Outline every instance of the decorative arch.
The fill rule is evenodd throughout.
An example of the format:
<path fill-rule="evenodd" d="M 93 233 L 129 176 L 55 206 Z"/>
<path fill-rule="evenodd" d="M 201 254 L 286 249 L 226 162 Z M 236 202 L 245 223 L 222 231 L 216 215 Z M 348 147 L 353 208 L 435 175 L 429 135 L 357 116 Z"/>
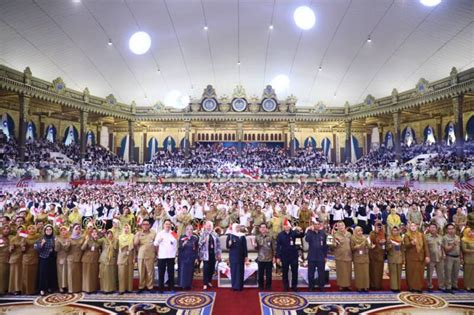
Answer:
<path fill-rule="evenodd" d="M 311 136 L 310 136 L 306 138 L 304 142 L 304 148 L 312 147 L 310 148 L 315 149 L 316 149 L 317 144 L 315 138 Z"/>
<path fill-rule="evenodd" d="M 7 138 L 8 139 L 16 137 L 14 136 L 15 124 L 13 118 L 7 113 L 3 113 L 1 118 L 2 122 L 1 129 L 0 129 Z"/>
<path fill-rule="evenodd" d="M 49 124 L 46 131 L 45 138 L 48 142 L 50 142 L 54 143 L 56 140 L 57 131 L 55 126 L 53 124 Z"/>
<path fill-rule="evenodd" d="M 394 147 L 394 137 L 392 132 L 390 131 L 388 131 L 385 136 L 385 147 L 390 150 L 392 150 Z"/>
<path fill-rule="evenodd" d="M 445 128 L 445 140 L 447 145 L 454 145 L 456 142 L 456 138 L 454 124 L 452 121 L 448 123 Z"/>
<path fill-rule="evenodd" d="M 326 138 L 323 139 L 321 143 L 323 155 L 327 157 L 328 161 L 330 161 L 331 155 L 331 147 L 332 145 L 330 139 L 326 137 Z"/>
<path fill-rule="evenodd" d="M 72 125 L 69 125 L 66 129 L 64 133 L 63 139 L 63 143 L 67 146 L 79 143 L 78 140 L 78 132 L 76 127 Z"/>
<path fill-rule="evenodd" d="M 184 151 L 186 148 L 190 148 L 190 141 L 184 137 L 183 137 L 181 141 L 180 142 L 180 149 Z"/>
<path fill-rule="evenodd" d="M 428 125 L 429 126 L 426 126 L 423 132 L 425 145 L 426 144 L 429 145 L 435 144 L 436 142 L 435 134 L 434 133 L 434 129 L 432 126 Z"/>
<path fill-rule="evenodd" d="M 36 126 L 33 121 L 29 121 L 27 125 L 27 128 L 25 137 L 27 141 L 34 141 L 37 137 L 37 135 Z"/>
<path fill-rule="evenodd" d="M 416 138 L 415 131 L 409 126 L 408 126 L 404 128 L 402 132 L 402 143 L 409 147 L 416 143 Z"/>
<path fill-rule="evenodd" d="M 148 161 L 151 161 L 153 157 L 158 151 L 158 141 L 155 137 L 151 137 L 148 142 Z"/>
<path fill-rule="evenodd" d="M 359 143 L 357 139 L 354 135 L 352 135 L 351 144 L 351 149 L 350 147 L 351 153 L 351 162 L 355 162 L 361 158 L 362 156 L 362 149 L 359 145 Z"/>
<path fill-rule="evenodd" d="M 89 130 L 86 135 L 86 145 L 89 146 L 94 146 L 96 143 L 96 138 L 94 132 L 91 130 Z"/>
<path fill-rule="evenodd" d="M 128 134 L 124 136 L 121 141 L 120 144 L 119 156 L 125 161 L 129 161 L 129 147 L 130 145 L 129 136 Z"/>
<path fill-rule="evenodd" d="M 467 122 L 466 127 L 466 140 L 474 140 L 474 115 L 472 116 L 471 116 Z"/>
<path fill-rule="evenodd" d="M 176 148 L 176 142 L 173 137 L 169 136 L 167 136 L 163 142 L 163 147 L 165 151 L 171 152 L 175 150 Z"/>
<path fill-rule="evenodd" d="M 294 148 L 294 150 L 295 150 L 299 149 L 300 143 L 299 145 L 299 141 L 295 138 L 294 139 L 290 141 L 290 148 Z"/>

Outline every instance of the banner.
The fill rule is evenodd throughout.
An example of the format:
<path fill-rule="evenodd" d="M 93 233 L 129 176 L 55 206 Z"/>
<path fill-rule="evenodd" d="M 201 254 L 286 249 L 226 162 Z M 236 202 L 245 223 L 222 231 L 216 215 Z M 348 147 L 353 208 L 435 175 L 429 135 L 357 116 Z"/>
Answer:
<path fill-rule="evenodd" d="M 115 181 L 111 180 L 74 180 L 69 183 L 72 187 L 76 187 L 86 185 L 113 185 Z"/>

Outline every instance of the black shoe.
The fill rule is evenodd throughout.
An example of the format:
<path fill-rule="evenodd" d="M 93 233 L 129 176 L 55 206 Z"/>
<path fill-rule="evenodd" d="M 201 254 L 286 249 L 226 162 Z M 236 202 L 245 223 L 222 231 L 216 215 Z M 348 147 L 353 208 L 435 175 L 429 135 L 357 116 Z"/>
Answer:
<path fill-rule="evenodd" d="M 309 288 L 310 291 L 312 292 L 316 289 L 313 287 Z"/>
<path fill-rule="evenodd" d="M 268 291 L 272 291 L 272 287 L 271 286 L 267 286 L 269 287 L 266 287 L 267 292 Z"/>
<path fill-rule="evenodd" d="M 298 289 L 296 288 L 292 288 L 293 293 L 294 292 L 298 292 Z"/>
<path fill-rule="evenodd" d="M 264 289 L 264 288 L 259 286 L 258 289 L 259 291 L 263 291 Z"/>
<path fill-rule="evenodd" d="M 416 290 L 416 293 L 420 293 L 419 294 L 423 293 L 422 290 Z"/>
<path fill-rule="evenodd" d="M 289 288 L 285 287 L 287 288 L 284 288 L 284 291 L 287 292 L 289 291 Z"/>
<path fill-rule="evenodd" d="M 323 293 L 325 292 L 325 289 L 324 288 L 320 288 L 320 292 Z"/>
<path fill-rule="evenodd" d="M 428 288 L 427 292 L 432 293 L 433 292 L 432 288 Z"/>

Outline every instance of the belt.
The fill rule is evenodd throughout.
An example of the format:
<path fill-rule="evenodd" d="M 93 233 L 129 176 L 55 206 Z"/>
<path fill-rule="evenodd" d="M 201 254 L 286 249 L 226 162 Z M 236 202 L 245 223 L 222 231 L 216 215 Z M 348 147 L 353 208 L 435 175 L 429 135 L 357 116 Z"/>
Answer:
<path fill-rule="evenodd" d="M 451 255 L 447 254 L 445 255 L 453 258 L 457 258 L 460 256 L 458 255 Z"/>

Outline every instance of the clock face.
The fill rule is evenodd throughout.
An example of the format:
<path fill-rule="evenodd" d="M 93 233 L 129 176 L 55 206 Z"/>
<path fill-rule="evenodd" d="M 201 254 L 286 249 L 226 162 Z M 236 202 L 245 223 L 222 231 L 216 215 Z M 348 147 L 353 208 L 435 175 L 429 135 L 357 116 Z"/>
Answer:
<path fill-rule="evenodd" d="M 277 106 L 276 101 L 273 99 L 267 98 L 262 102 L 262 106 L 265 111 L 270 112 L 275 110 Z"/>
<path fill-rule="evenodd" d="M 247 102 L 245 99 L 241 98 L 237 98 L 233 100 L 232 105 L 233 110 L 236 111 L 241 112 L 245 110 L 247 106 Z"/>
<path fill-rule="evenodd" d="M 213 111 L 217 108 L 217 103 L 215 99 L 209 98 L 207 98 L 203 100 L 202 105 L 203 109 L 208 112 Z"/>

